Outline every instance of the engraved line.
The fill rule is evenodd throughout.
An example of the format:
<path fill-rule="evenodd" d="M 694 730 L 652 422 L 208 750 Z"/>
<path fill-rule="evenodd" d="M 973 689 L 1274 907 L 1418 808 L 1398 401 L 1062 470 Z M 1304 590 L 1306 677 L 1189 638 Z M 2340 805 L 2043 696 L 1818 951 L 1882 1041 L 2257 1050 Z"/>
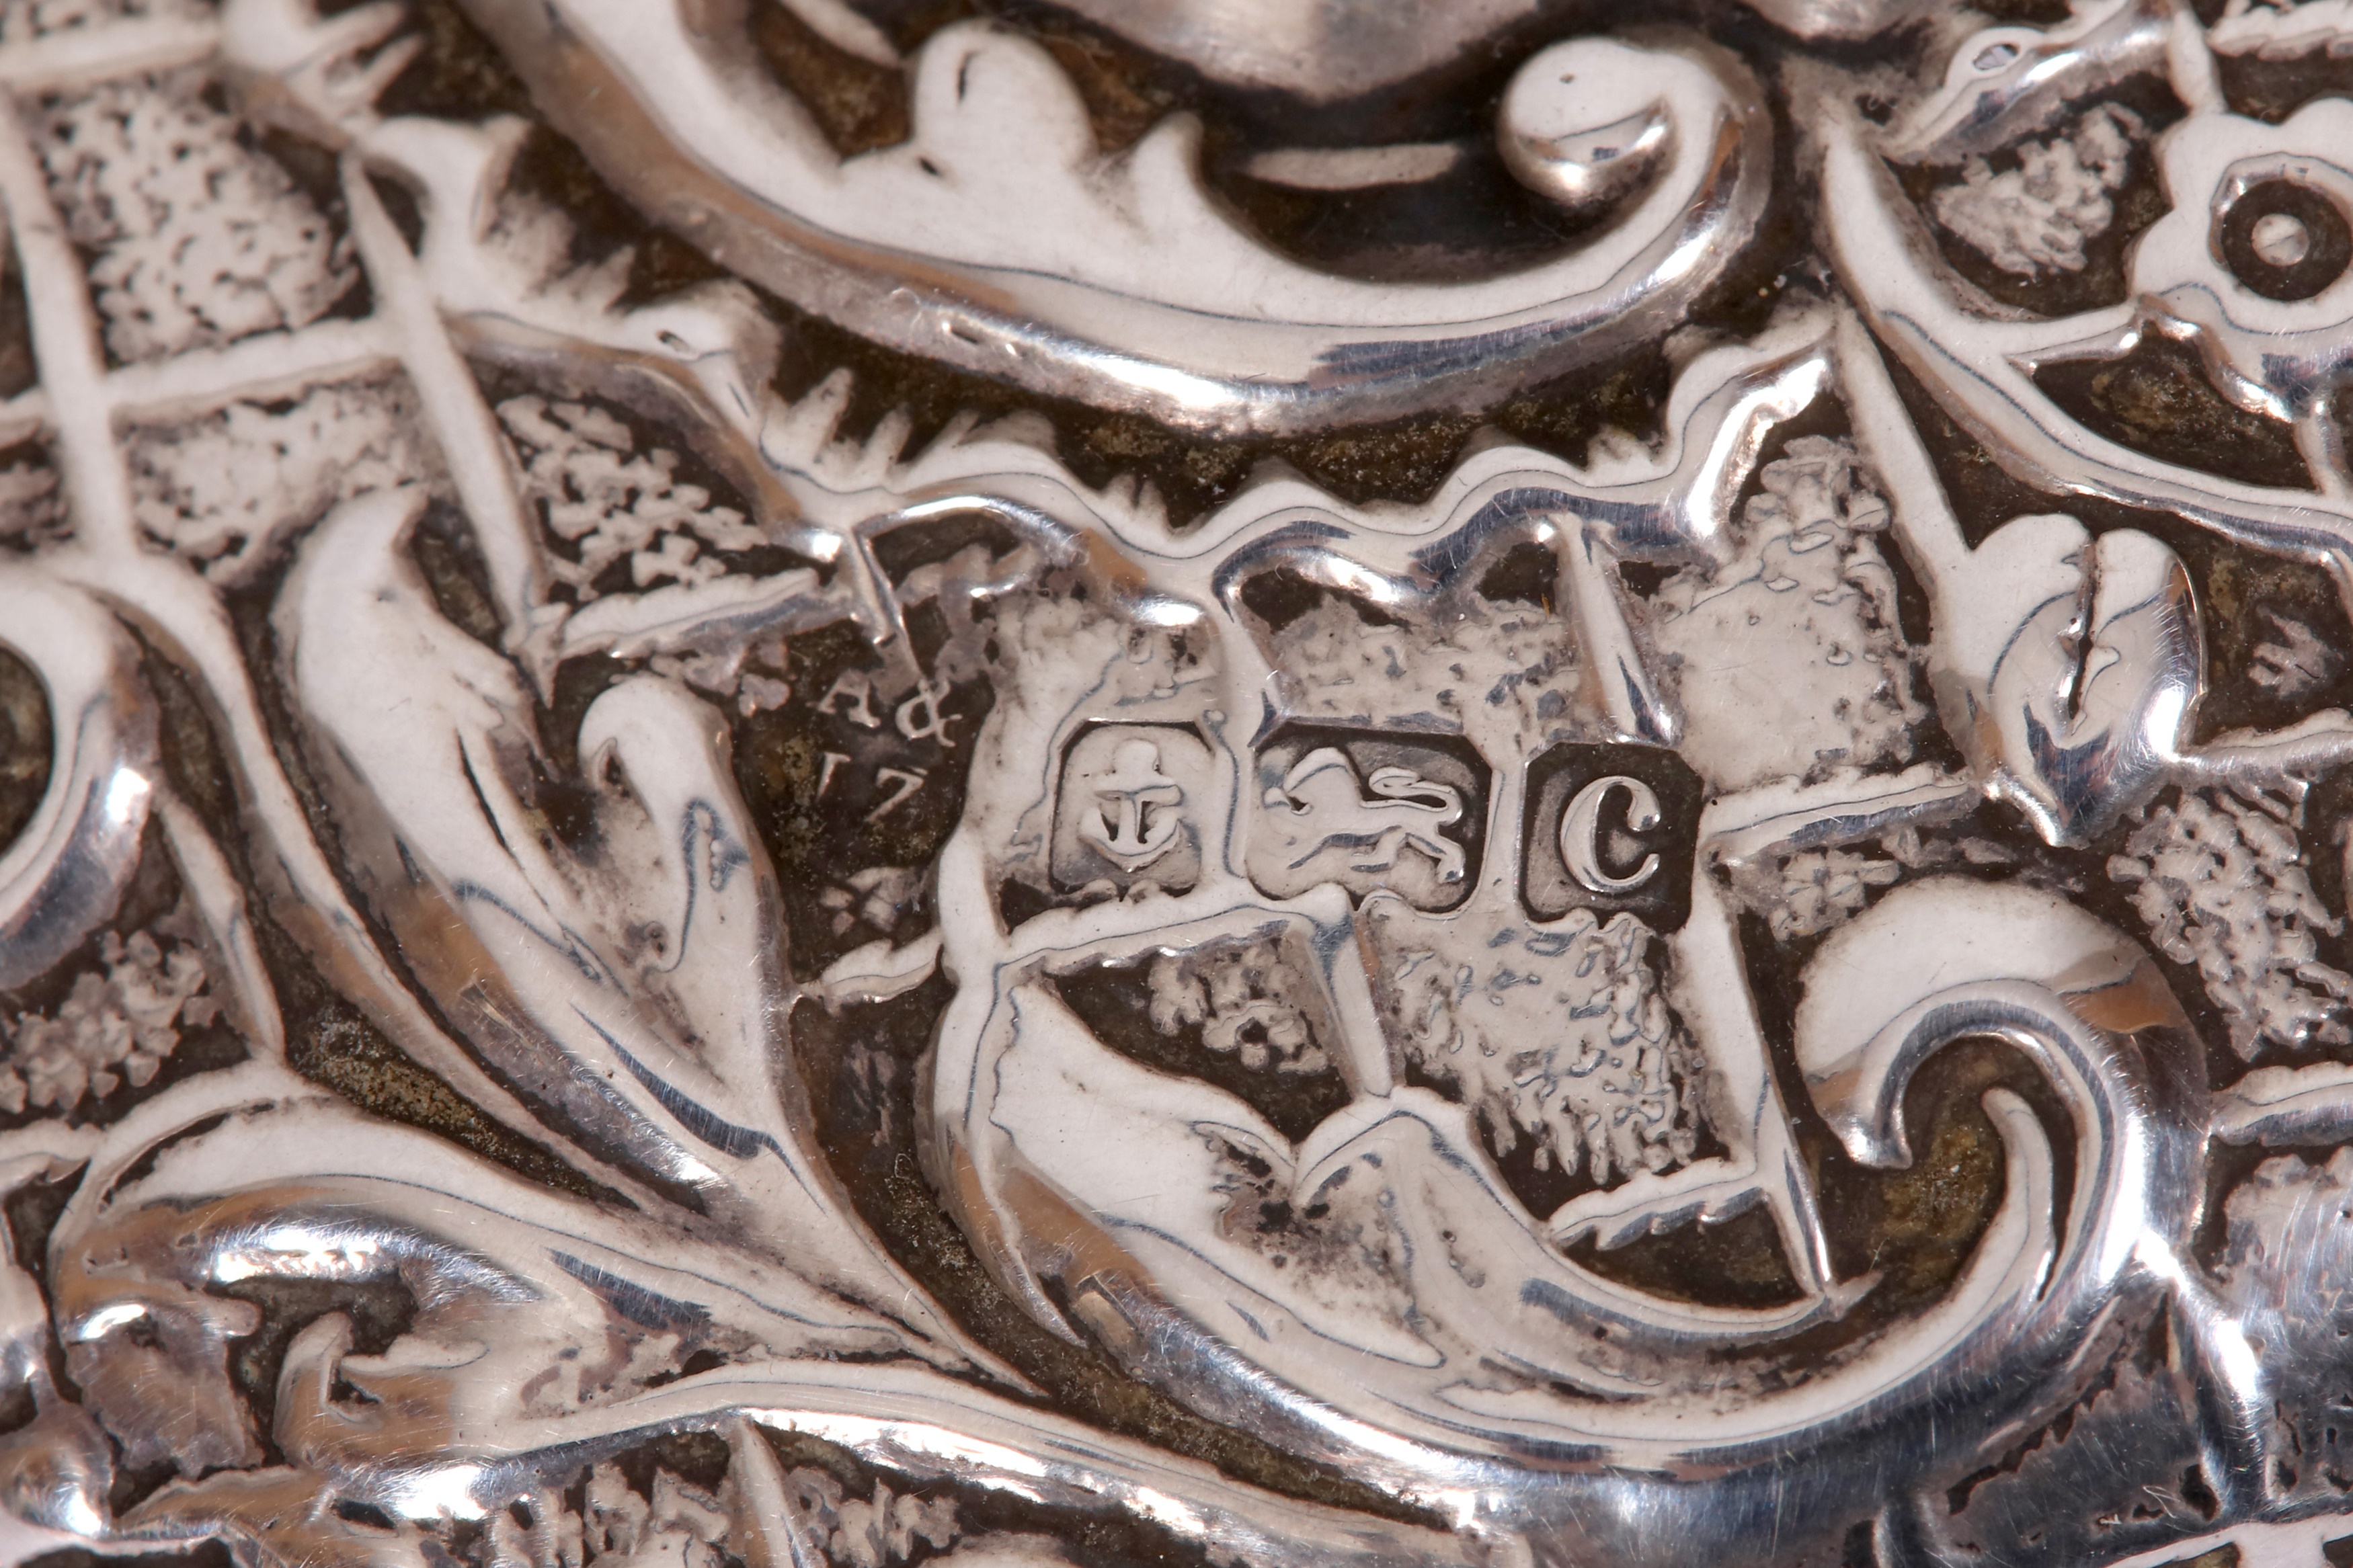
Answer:
<path fill-rule="evenodd" d="M 460 500 L 471 521 L 504 623 L 508 650 L 522 653 L 533 640 L 544 588 L 533 528 L 519 494 L 508 452 L 477 381 L 446 331 L 437 299 L 355 155 L 345 155 L 342 178 L 353 234 L 391 328 Z"/>
<path fill-rule="evenodd" d="M 15 93 L 0 87 L 0 200 L 7 208 L 24 280 L 35 359 L 52 409 L 59 459 L 76 514 L 76 538 L 109 552 L 137 549 L 128 469 L 114 442 L 96 319 L 80 264 L 51 200 Z"/>
<path fill-rule="evenodd" d="M 25 95 L 87 86 L 126 76 L 170 70 L 202 62 L 216 52 L 221 30 L 216 21 L 158 17 L 74 29 L 0 48 L 0 84 Z"/>
<path fill-rule="evenodd" d="M 399 365 L 398 343 L 391 326 L 375 315 L 359 321 L 331 319 L 294 331 L 264 333 L 220 349 L 195 351 L 167 360 L 122 367 L 106 377 L 102 391 L 115 416 L 125 423 L 158 423 L 201 416 L 236 400 L 263 401 L 294 395 L 321 383 L 350 380 Z M 16 413 L 20 399 L 0 405 L 0 420 Z"/>

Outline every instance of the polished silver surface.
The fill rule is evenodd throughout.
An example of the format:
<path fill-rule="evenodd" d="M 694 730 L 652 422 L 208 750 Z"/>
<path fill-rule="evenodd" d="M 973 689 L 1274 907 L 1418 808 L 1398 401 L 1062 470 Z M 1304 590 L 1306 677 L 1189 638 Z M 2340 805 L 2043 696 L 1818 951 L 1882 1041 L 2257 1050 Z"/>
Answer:
<path fill-rule="evenodd" d="M 862 0 L 0 0 L 0 1550 L 16 1563 L 225 1550 L 245 1568 L 874 1568 L 911 1563 L 2323 1564 L 2353 1552 L 2353 13 L 2342 0 L 2084 0 L 1978 13 L 1862 0 L 1694 0 L 1666 12 L 1197 0 L 923 9 Z"/>

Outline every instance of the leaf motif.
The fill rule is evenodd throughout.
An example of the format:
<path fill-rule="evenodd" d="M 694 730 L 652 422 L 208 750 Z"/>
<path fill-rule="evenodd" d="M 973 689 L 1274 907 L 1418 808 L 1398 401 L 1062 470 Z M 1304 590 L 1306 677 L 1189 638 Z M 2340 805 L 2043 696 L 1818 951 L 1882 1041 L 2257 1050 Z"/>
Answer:
<path fill-rule="evenodd" d="M 565 780 L 541 743 L 530 691 L 513 665 L 446 620 L 405 546 L 422 498 L 398 494 L 362 498 L 337 510 L 308 542 L 276 613 L 288 672 L 358 879 L 425 989 L 486 1056 L 596 1146 L 634 1163 L 733 1235 L 831 1289 L 907 1325 L 909 1348 L 948 1332 L 856 1219 L 815 1145 L 783 1040 L 787 981 L 777 888 L 732 779 L 722 719 L 678 686 L 650 676 L 623 680 L 591 704 L 578 738 L 586 781 Z"/>
<path fill-rule="evenodd" d="M 427 1551 L 425 1532 L 406 1521 L 382 1525 L 354 1520 L 337 1510 L 335 1495 L 313 1474 L 289 1467 L 265 1469 L 224 1471 L 195 1483 L 174 1482 L 132 1511 L 121 1522 L 125 1533 L 180 1540 L 223 1535 L 248 1548 L 242 1556 L 270 1568 L 430 1568 L 447 1553 Z"/>
<path fill-rule="evenodd" d="M 571 1420 L 670 1381 L 687 1360 L 890 1354 L 907 1340 L 899 1326 L 720 1240 L 686 1236 L 659 1215 L 632 1215 L 543 1188 L 418 1131 L 380 1122 L 333 1099 L 250 1108 L 163 1150 L 147 1173 L 67 1215 L 53 1246 L 58 1319 L 87 1400 L 124 1441 L 129 1464 L 177 1457 L 185 1475 L 262 1458 L 226 1371 L 225 1346 L 259 1326 L 258 1310 L 220 1291 L 249 1280 L 296 1279 L 356 1287 L 399 1285 L 415 1307 L 400 1335 L 376 1355 L 352 1355 L 349 1325 L 339 1316 L 316 1320 L 287 1351 L 272 1435 L 287 1458 L 327 1474 L 361 1475 L 396 1460 L 520 1431 L 557 1442 Z M 335 1398 L 339 1382 L 363 1392 L 364 1401 Z"/>

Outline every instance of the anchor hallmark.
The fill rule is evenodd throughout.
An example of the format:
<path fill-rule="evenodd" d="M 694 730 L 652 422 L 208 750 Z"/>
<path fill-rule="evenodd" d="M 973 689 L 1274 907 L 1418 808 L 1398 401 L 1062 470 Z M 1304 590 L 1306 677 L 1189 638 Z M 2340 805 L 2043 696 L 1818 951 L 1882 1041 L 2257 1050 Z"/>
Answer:
<path fill-rule="evenodd" d="M 1095 784 L 1096 811 L 1081 815 L 1078 831 L 1088 843 L 1124 871 L 1134 875 L 1164 857 L 1176 843 L 1182 819 L 1176 813 L 1186 798 L 1182 788 L 1160 772 L 1159 747 L 1148 741 L 1130 740 L 1118 743 L 1111 774 Z"/>

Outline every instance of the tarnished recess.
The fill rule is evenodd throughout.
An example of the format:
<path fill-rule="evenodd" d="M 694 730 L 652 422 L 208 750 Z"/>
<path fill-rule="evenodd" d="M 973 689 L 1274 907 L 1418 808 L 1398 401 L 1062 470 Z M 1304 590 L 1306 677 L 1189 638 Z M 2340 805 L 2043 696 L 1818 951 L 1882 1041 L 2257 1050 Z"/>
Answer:
<path fill-rule="evenodd" d="M 900 1565 L 2263 1565 L 2353 1563 L 2353 9 L 2343 0 L 1682 0 L 1645 6 L 1345 0 L 0 0 L 0 1552 L 58 1568 L 113 1556 L 269 1568 L 886 1568 Z"/>

